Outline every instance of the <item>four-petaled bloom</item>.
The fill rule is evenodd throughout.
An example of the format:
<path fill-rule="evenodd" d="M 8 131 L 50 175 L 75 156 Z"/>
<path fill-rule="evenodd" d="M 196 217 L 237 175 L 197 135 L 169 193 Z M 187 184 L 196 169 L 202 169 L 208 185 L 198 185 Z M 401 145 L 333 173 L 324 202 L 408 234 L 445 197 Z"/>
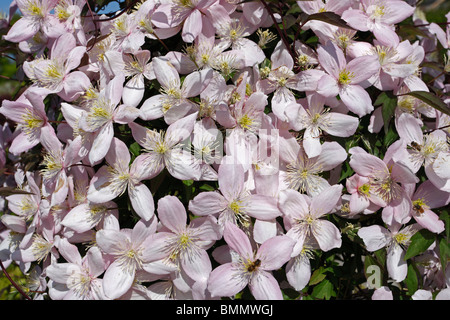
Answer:
<path fill-rule="evenodd" d="M 374 55 L 368 55 L 357 57 L 347 63 L 346 57 L 341 49 L 330 40 L 327 44 L 320 46 L 317 50 L 319 63 L 327 73 L 321 77 L 318 83 L 318 93 L 326 97 L 334 97 L 338 95 L 349 110 L 361 117 L 373 111 L 373 106 L 369 95 L 363 86 L 363 82 L 368 79 L 379 70 L 379 63 L 378 56 Z"/>
<path fill-rule="evenodd" d="M 275 236 L 265 241 L 255 252 L 247 235 L 237 226 L 229 222 L 225 224 L 224 238 L 231 250 L 235 252 L 238 256 L 234 261 L 223 264 L 212 271 L 208 283 L 208 288 L 213 297 L 231 297 L 238 293 L 248 285 L 251 292 L 256 300 L 282 300 L 282 294 L 277 281 L 270 272 L 278 269 L 289 260 L 292 249 L 295 243 L 292 239 L 286 236 Z"/>

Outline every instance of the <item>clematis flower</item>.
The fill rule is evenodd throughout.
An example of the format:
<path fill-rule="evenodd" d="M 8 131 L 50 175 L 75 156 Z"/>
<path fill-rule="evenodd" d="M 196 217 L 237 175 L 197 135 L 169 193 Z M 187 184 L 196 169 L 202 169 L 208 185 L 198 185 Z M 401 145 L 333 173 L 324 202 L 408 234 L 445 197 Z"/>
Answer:
<path fill-rule="evenodd" d="M 54 300 L 103 300 L 107 299 L 103 292 L 102 279 L 98 278 L 105 271 L 105 264 L 101 253 L 98 247 L 92 247 L 87 251 L 86 255 L 82 257 L 75 245 L 69 243 L 67 239 L 62 239 L 59 243 L 59 250 L 62 256 L 66 259 L 67 263 L 54 263 L 46 268 L 46 275 L 50 278 L 49 289 L 49 295 Z"/>
<path fill-rule="evenodd" d="M 419 229 L 417 224 L 409 225 L 402 228 L 402 225 L 394 221 L 392 224 L 388 225 L 388 229 L 378 225 L 374 225 L 367 227 L 362 227 L 358 232 L 358 236 L 362 238 L 368 251 L 373 252 L 385 247 L 387 248 L 387 255 L 386 262 L 388 273 L 390 278 L 398 282 L 403 281 L 406 277 L 408 268 L 407 263 L 404 259 L 406 249 L 410 242 L 411 238 Z"/>
<path fill-rule="evenodd" d="M 152 96 L 146 100 L 140 108 L 142 120 L 151 120 L 163 117 L 168 125 L 195 111 L 195 104 L 187 98 L 197 96 L 205 89 L 213 75 L 212 69 L 206 69 L 190 73 L 181 84 L 180 78 L 178 73 L 174 66 L 168 61 L 160 58 L 154 58 L 152 61 L 153 68 L 156 78 L 162 87 L 160 94 Z"/>
<path fill-rule="evenodd" d="M 383 45 L 395 45 L 399 43 L 399 37 L 396 33 L 393 25 L 405 19 L 413 14 L 415 8 L 404 1 L 392 0 L 362 0 L 357 9 L 350 8 L 342 13 L 342 19 L 346 21 L 352 28 L 362 31 L 372 31 L 378 41 L 383 42 Z"/>
<path fill-rule="evenodd" d="M 416 118 L 407 113 L 403 113 L 397 118 L 396 127 L 399 135 L 403 142 L 402 147 L 393 156 L 394 161 L 400 162 L 406 165 L 416 174 L 423 165 L 426 174 L 429 180 L 441 189 L 442 181 L 448 180 L 448 175 L 444 165 L 438 162 L 435 166 L 436 159 L 448 158 L 449 149 L 447 141 L 447 136 L 445 132 L 441 130 L 436 130 L 428 134 L 423 134 L 421 127 Z"/>
<path fill-rule="evenodd" d="M 211 216 L 193 219 L 187 226 L 187 215 L 183 205 L 177 197 L 171 196 L 165 196 L 158 201 L 158 216 L 163 227 L 152 237 L 153 257 L 154 260 L 162 260 L 169 264 L 173 264 L 177 267 L 177 272 L 184 272 L 191 279 L 196 282 L 201 291 L 204 291 L 212 268 L 210 260 L 206 250 L 212 246 L 215 242 L 221 238 L 221 232 L 215 218 Z"/>
<path fill-rule="evenodd" d="M 283 190 L 287 188 L 305 192 L 311 196 L 317 195 L 330 186 L 329 182 L 321 176 L 322 172 L 330 171 L 347 159 L 347 152 L 336 142 L 323 142 L 321 153 L 315 157 L 309 158 L 293 136 L 286 137 L 280 136 L 280 157 L 285 167 L 280 169 L 280 186 Z"/>
<path fill-rule="evenodd" d="M 58 205 L 65 201 L 68 193 L 68 171 L 71 165 L 75 164 L 80 161 L 82 157 L 79 155 L 79 151 L 81 144 L 81 137 L 78 137 L 74 140 L 68 142 L 64 148 L 63 145 L 56 136 L 50 135 L 48 134 L 46 138 L 43 138 L 41 142 L 45 149 L 46 150 L 42 164 L 44 168 L 41 171 L 44 186 L 47 193 L 51 195 L 51 206 Z"/>
<path fill-rule="evenodd" d="M 42 90 L 45 94 L 56 93 L 66 101 L 73 101 L 79 97 L 90 85 L 90 80 L 86 74 L 80 71 L 71 71 L 79 66 L 82 58 L 86 51 L 86 47 L 82 46 L 77 46 L 75 37 L 69 33 L 65 33 L 54 42 L 50 52 L 50 57 L 47 59 L 41 59 L 27 66 L 25 62 L 24 70 L 27 76 L 34 81 L 36 86 Z"/>
<path fill-rule="evenodd" d="M 111 299 L 117 299 L 126 293 L 132 286 L 138 271 L 143 269 L 149 263 L 152 258 L 150 251 L 152 245 L 150 236 L 156 232 L 156 226 L 157 222 L 155 216 L 148 221 L 139 220 L 135 225 L 132 230 L 128 229 L 114 230 L 116 229 L 105 229 L 99 230 L 96 234 L 96 243 L 102 252 L 112 257 L 112 262 L 107 268 L 103 276 L 103 287 L 105 295 Z"/>
<path fill-rule="evenodd" d="M 106 87 L 99 92 L 91 102 L 90 108 L 86 111 L 82 112 L 81 118 L 78 122 L 78 127 L 84 131 L 95 133 L 89 153 L 88 158 L 92 165 L 104 158 L 110 147 L 114 134 L 113 123 L 125 124 L 134 121 L 140 114 L 139 109 L 129 106 L 123 104 L 119 106 L 123 90 L 124 74 L 113 78 Z"/>
<path fill-rule="evenodd" d="M 372 192 L 371 191 L 372 186 L 371 186 L 369 177 L 363 177 L 357 174 L 355 174 L 346 180 L 346 184 L 347 192 L 351 194 L 349 201 L 349 212 L 352 216 L 362 212 L 362 213 L 367 214 L 377 211 L 380 207 L 385 205 L 385 202 Z"/>
<path fill-rule="evenodd" d="M 447 206 L 450 200 L 449 194 L 436 188 L 431 181 L 427 180 L 420 185 L 418 187 L 414 192 L 410 191 L 408 192 L 412 202 L 412 210 L 411 215 L 419 225 L 435 233 L 440 233 L 446 229 L 443 221 L 439 219 L 439 216 L 431 209 Z"/>
<path fill-rule="evenodd" d="M 54 9 L 58 2 L 57 0 L 16 0 L 17 6 L 23 16 L 12 26 L 7 35 L 3 36 L 5 40 L 17 43 L 31 38 L 41 30 L 53 36 L 52 29 L 52 15 L 49 13 Z"/>
<path fill-rule="evenodd" d="M 273 97 L 271 100 L 272 110 L 274 114 L 282 120 L 286 120 L 285 111 L 286 106 L 296 101 L 293 91 L 303 91 L 299 84 L 301 84 L 300 80 L 303 74 L 301 73 L 295 74 L 293 71 L 294 65 L 294 61 L 282 41 L 279 41 L 271 56 L 271 69 L 264 79 L 260 80 L 258 84 L 261 89 L 265 94 L 269 94 L 273 92 Z"/>
<path fill-rule="evenodd" d="M 410 219 L 410 212 L 412 208 L 412 203 L 405 190 L 405 185 L 414 184 L 419 181 L 415 174 L 406 166 L 400 163 L 391 162 L 387 155 L 384 160 L 360 150 L 350 149 L 351 156 L 349 164 L 358 175 L 369 178 L 370 189 L 368 194 L 373 194 L 377 197 L 385 202 L 382 213 L 383 221 L 388 224 L 393 222 L 404 223 Z"/>
<path fill-rule="evenodd" d="M 122 100 L 125 105 L 133 107 L 137 107 L 141 101 L 144 95 L 145 85 L 144 79 L 152 80 L 154 77 L 153 73 L 150 67 L 152 65 L 149 63 L 150 57 L 150 52 L 147 50 L 142 50 L 135 52 L 133 55 L 129 54 L 123 54 L 124 68 L 124 75 L 129 78 L 124 87 L 122 94 Z"/>
<path fill-rule="evenodd" d="M 335 225 L 328 221 L 320 218 L 329 213 L 336 207 L 340 199 L 342 192 L 342 185 L 335 185 L 325 189 L 318 195 L 311 197 L 300 193 L 294 190 L 285 190 L 280 196 L 280 208 L 284 214 L 285 222 L 287 226 L 287 235 L 297 242 L 293 250 L 292 257 L 299 255 L 307 241 L 312 240 L 309 238 L 314 238 L 321 250 L 328 251 L 334 248 L 339 248 L 341 245 L 341 235 L 339 230 Z"/>
<path fill-rule="evenodd" d="M 275 218 L 281 214 L 277 206 L 277 200 L 273 197 L 257 194 L 251 194 L 245 187 L 245 174 L 243 166 L 227 156 L 223 158 L 218 170 L 218 177 L 219 191 L 203 192 L 196 196 L 189 204 L 189 210 L 198 216 L 214 215 L 218 215 L 218 222 L 223 228 L 229 222 L 240 226 L 247 230 L 250 226 L 250 217 L 263 220 L 269 220 Z"/>
<path fill-rule="evenodd" d="M 39 144 L 42 138 L 42 135 L 56 135 L 53 128 L 49 122 L 45 110 L 45 106 L 41 95 L 33 91 L 27 90 L 15 101 L 4 100 L 0 109 L 0 113 L 9 119 L 17 123 L 18 134 L 13 139 L 9 151 L 14 154 L 19 154 L 28 150 Z"/>
<path fill-rule="evenodd" d="M 212 297 L 231 297 L 237 294 L 248 285 L 251 293 L 258 300 L 281 300 L 283 297 L 277 281 L 270 272 L 276 270 L 288 261 L 295 241 L 286 236 L 276 236 L 265 241 L 256 252 L 254 252 L 249 239 L 245 233 L 237 226 L 233 223 L 227 222 L 225 226 L 224 234 L 224 238 L 231 250 L 237 253 L 238 257 L 234 261 L 223 264 L 212 271 L 208 283 L 208 289 L 211 293 Z"/>
<path fill-rule="evenodd" d="M 339 95 L 343 103 L 347 106 L 349 110 L 361 117 L 373 111 L 373 106 L 369 95 L 360 84 L 362 82 L 368 79 L 379 70 L 379 63 L 377 55 L 367 55 L 355 58 L 347 63 L 346 59 L 342 50 L 331 41 L 325 45 L 321 45 L 317 50 L 319 63 L 328 74 L 321 77 L 318 83 L 318 93 L 326 97 L 332 97 Z"/>
<path fill-rule="evenodd" d="M 217 0 L 197 0 L 179 1 L 177 0 L 164 3 L 157 7 L 153 15 L 152 21 L 154 25 L 160 28 L 175 27 L 182 24 L 183 26 L 181 35 L 184 42 L 191 43 L 202 33 L 208 32 L 208 28 L 212 28 L 212 22 L 205 15 L 210 12 L 207 11 Z"/>
<path fill-rule="evenodd" d="M 147 179 L 153 178 L 157 175 L 166 167 L 171 175 L 180 180 L 198 180 L 202 174 L 201 170 L 200 163 L 191 153 L 183 149 L 182 142 L 191 136 L 197 115 L 197 111 L 171 124 L 166 131 L 159 132 L 144 127 L 133 122 L 129 124 L 133 136 L 137 143 L 145 149 L 145 153 L 140 156 L 143 165 L 148 167 L 148 172 Z"/>
<path fill-rule="evenodd" d="M 131 158 L 128 148 L 125 143 L 114 137 L 111 147 L 105 157 L 107 165 L 102 166 L 91 180 L 88 192 L 87 199 L 94 203 L 101 204 L 106 203 L 121 195 L 127 190 L 133 208 L 136 212 L 143 220 L 148 221 L 153 217 L 154 211 L 154 204 L 153 197 L 149 189 L 141 180 L 148 179 L 149 173 L 145 164 L 145 156 L 139 156 L 129 165 Z M 100 206 L 96 206 L 97 211 Z"/>
<path fill-rule="evenodd" d="M 332 136 L 349 137 L 354 134 L 359 124 L 359 118 L 336 112 L 329 112 L 333 111 L 325 107 L 325 99 L 323 96 L 316 94 L 312 94 L 307 96 L 308 105 L 304 107 L 299 106 L 296 113 L 291 107 L 287 108 L 286 113 L 289 113 L 288 118 L 293 129 L 297 131 L 305 130 L 303 137 L 303 147 L 308 157 L 313 157 L 317 156 L 321 153 L 322 147 L 320 139 L 323 130 Z"/>

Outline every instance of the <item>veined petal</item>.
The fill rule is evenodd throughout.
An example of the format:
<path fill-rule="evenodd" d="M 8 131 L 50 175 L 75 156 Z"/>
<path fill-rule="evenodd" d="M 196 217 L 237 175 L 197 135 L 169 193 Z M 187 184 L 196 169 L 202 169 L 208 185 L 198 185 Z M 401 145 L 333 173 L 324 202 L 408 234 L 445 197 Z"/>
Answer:
<path fill-rule="evenodd" d="M 277 280 L 270 273 L 265 271 L 260 270 L 251 280 L 249 284 L 250 291 L 256 300 L 282 300 L 283 296 Z"/>
<path fill-rule="evenodd" d="M 231 297 L 243 290 L 247 286 L 248 282 L 242 275 L 241 277 L 242 271 L 237 268 L 233 263 L 227 263 L 221 265 L 212 271 L 209 278 L 208 283 L 208 289 L 210 292 L 212 297 Z"/>
<path fill-rule="evenodd" d="M 277 217 L 281 215 L 281 213 L 278 208 L 277 203 L 277 199 L 268 196 L 255 194 L 250 196 L 249 200 L 246 203 L 245 211 L 251 216 L 258 219 L 265 220 L 270 220 Z"/>
<path fill-rule="evenodd" d="M 227 222 L 225 226 L 224 233 L 224 238 L 227 243 L 231 249 L 238 253 L 242 258 L 247 259 L 253 258 L 253 250 L 250 242 L 247 235 L 237 226 L 233 223 Z"/>
<path fill-rule="evenodd" d="M 142 183 L 132 184 L 134 185 L 128 184 L 128 194 L 133 208 L 140 217 L 146 221 L 148 221 L 153 217 L 154 211 L 154 202 L 152 194 L 146 185 Z"/>
<path fill-rule="evenodd" d="M 115 261 L 108 268 L 105 273 L 103 277 L 103 288 L 106 295 L 111 299 L 116 299 L 120 297 L 126 293 L 131 287 L 134 281 L 135 277 L 135 269 L 131 272 L 127 272 L 122 269 L 119 262 Z"/>
<path fill-rule="evenodd" d="M 361 228 L 358 232 L 358 236 L 363 239 L 364 243 L 366 246 L 367 250 L 373 252 L 378 250 L 384 247 L 389 243 L 390 239 L 390 232 L 385 228 L 378 225 L 371 225 L 373 226 L 365 227 Z"/>
<path fill-rule="evenodd" d="M 311 267 L 310 262 L 308 258 L 300 258 L 296 259 L 294 258 L 289 261 L 286 267 L 286 276 L 288 281 L 290 285 L 294 287 L 295 290 L 300 291 L 309 283 L 311 276 Z"/>
<path fill-rule="evenodd" d="M 267 240 L 260 246 L 256 255 L 256 259 L 260 259 L 261 263 L 261 268 L 265 270 L 275 270 L 281 268 L 283 264 L 287 262 L 290 258 L 293 249 L 295 244 L 294 240 L 287 236 L 276 236 Z"/>
<path fill-rule="evenodd" d="M 178 234 L 183 232 L 186 227 L 187 215 L 184 207 L 178 198 L 174 196 L 166 196 L 158 200 L 158 216 L 162 224 L 168 228 L 173 232 Z"/>
<path fill-rule="evenodd" d="M 392 244 L 387 251 L 387 256 L 386 263 L 388 271 L 390 277 L 397 282 L 401 282 L 406 278 L 407 274 L 407 270 L 408 268 L 407 263 L 404 258 L 405 254 L 404 250 L 397 244 Z"/>
<path fill-rule="evenodd" d="M 212 215 L 220 213 L 227 205 L 227 203 L 225 199 L 220 193 L 215 191 L 209 192 L 202 192 L 192 199 L 189 203 L 189 210 L 196 215 L 201 216 Z"/>
<path fill-rule="evenodd" d="M 325 214 L 330 213 L 336 206 L 341 198 L 343 186 L 341 185 L 334 185 L 330 187 L 325 189 L 318 195 L 313 197 L 311 201 L 310 209 L 310 213 L 316 218 L 318 218 Z"/>
<path fill-rule="evenodd" d="M 108 122 L 108 123 L 101 127 L 101 128 L 96 134 L 89 153 L 89 161 L 93 164 L 103 159 L 109 150 L 112 140 L 114 136 L 114 130 L 112 122 Z"/>
<path fill-rule="evenodd" d="M 314 221 L 312 228 L 312 232 L 320 247 L 324 251 L 328 251 L 334 248 L 340 248 L 342 241 L 340 232 L 338 228 L 332 223 L 326 220 L 318 219 Z"/>
<path fill-rule="evenodd" d="M 344 104 L 348 107 L 349 110 L 361 117 L 372 112 L 374 108 L 372 104 L 371 98 L 365 89 L 358 85 L 347 85 L 346 87 L 341 89 L 339 95 Z"/>

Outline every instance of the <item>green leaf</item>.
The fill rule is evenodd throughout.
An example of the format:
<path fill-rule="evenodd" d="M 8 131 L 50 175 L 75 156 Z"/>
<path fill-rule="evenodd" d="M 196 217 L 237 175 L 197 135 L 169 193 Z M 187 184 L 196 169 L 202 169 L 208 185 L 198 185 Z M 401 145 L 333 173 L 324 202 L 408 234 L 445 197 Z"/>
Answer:
<path fill-rule="evenodd" d="M 320 299 L 324 299 L 328 300 L 332 297 L 335 297 L 336 295 L 333 284 L 328 280 L 323 280 L 323 281 L 318 284 L 318 285 L 314 287 L 312 294 L 315 298 Z"/>
<path fill-rule="evenodd" d="M 377 98 L 374 104 L 375 106 L 382 105 L 382 115 L 384 127 L 384 131 L 386 135 L 388 132 L 390 122 L 394 115 L 397 104 L 397 97 L 395 96 L 391 93 L 386 92 L 382 92 Z"/>
<path fill-rule="evenodd" d="M 439 216 L 439 219 L 443 221 L 445 225 L 445 237 L 448 239 L 446 240 L 450 240 L 450 216 L 449 211 L 445 210 L 442 210 Z"/>
<path fill-rule="evenodd" d="M 419 283 L 418 279 L 419 275 L 419 274 L 413 264 L 409 264 L 408 267 L 407 275 L 404 281 L 408 289 L 408 292 L 411 296 L 415 292 L 417 291 Z"/>
<path fill-rule="evenodd" d="M 411 238 L 411 242 L 406 252 L 405 256 L 405 260 L 409 259 L 427 250 L 430 246 L 436 239 L 436 235 L 433 233 L 426 229 L 422 229 L 415 233 Z"/>
<path fill-rule="evenodd" d="M 438 242 L 439 248 L 439 252 L 440 260 L 442 268 L 443 273 L 445 274 L 445 270 L 450 257 L 450 246 L 448 240 L 448 238 L 441 237 Z"/>
<path fill-rule="evenodd" d="M 322 267 L 319 267 L 321 268 L 315 270 L 311 276 L 309 283 L 309 285 L 315 285 L 319 283 L 323 280 L 324 280 L 326 276 L 325 273 L 326 269 Z"/>
<path fill-rule="evenodd" d="M 430 92 L 422 91 L 413 91 L 411 92 L 405 93 L 405 95 L 409 95 L 414 97 L 424 102 L 430 106 L 445 114 L 450 115 L 450 110 L 444 102 L 438 97 L 434 94 Z"/>
<path fill-rule="evenodd" d="M 133 155 L 137 157 L 140 153 L 141 147 L 137 142 L 135 142 L 130 145 L 130 151 Z"/>

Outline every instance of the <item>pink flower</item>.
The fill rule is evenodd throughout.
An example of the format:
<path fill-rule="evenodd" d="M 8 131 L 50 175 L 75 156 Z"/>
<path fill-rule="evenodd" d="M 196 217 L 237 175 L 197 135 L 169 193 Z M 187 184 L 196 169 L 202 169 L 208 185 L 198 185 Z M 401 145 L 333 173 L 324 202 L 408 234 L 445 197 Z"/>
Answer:
<path fill-rule="evenodd" d="M 333 111 L 325 107 L 325 98 L 318 94 L 309 94 L 307 98 L 308 105 L 303 106 L 299 105 L 296 113 L 290 106 L 286 111 L 292 128 L 297 131 L 305 130 L 303 137 L 303 147 L 308 157 L 313 157 L 318 156 L 321 152 L 322 146 L 319 140 L 323 130 L 331 135 L 341 137 L 349 137 L 354 134 L 359 124 L 359 118 L 336 112 L 329 112 Z"/>
<path fill-rule="evenodd" d="M 121 195 L 127 190 L 133 208 L 136 212 L 143 220 L 148 221 L 153 217 L 154 211 L 154 204 L 153 197 L 149 189 L 141 180 L 148 179 L 149 173 L 148 168 L 144 165 L 145 161 L 144 156 L 139 156 L 129 165 L 131 158 L 128 148 L 123 142 L 116 138 L 111 142 L 111 147 L 105 157 L 107 164 L 99 169 L 91 181 L 88 192 L 87 199 L 93 203 L 102 204 L 112 200 Z"/>
<path fill-rule="evenodd" d="M 341 246 L 341 237 L 340 232 L 335 225 L 328 221 L 320 218 L 326 214 L 330 213 L 337 205 L 342 193 L 342 185 L 335 185 L 323 190 L 319 195 L 311 197 L 302 194 L 294 190 L 285 190 L 280 196 L 280 208 L 284 214 L 284 218 L 288 231 L 286 235 L 295 240 L 296 244 L 293 250 L 292 257 L 299 255 L 303 248 L 304 243 L 312 237 L 316 240 L 320 248 L 324 251 L 328 251 Z"/>
<path fill-rule="evenodd" d="M 330 186 L 329 182 L 321 176 L 322 173 L 333 169 L 346 160 L 347 156 L 346 150 L 336 142 L 325 142 L 322 144 L 321 153 L 317 156 L 309 158 L 293 136 L 280 136 L 280 156 L 284 167 L 280 169 L 280 188 L 284 189 L 288 188 L 304 192 L 311 196 L 319 194 L 325 189 Z"/>
<path fill-rule="evenodd" d="M 0 113 L 17 123 L 17 127 L 18 133 L 12 141 L 9 151 L 14 154 L 19 154 L 28 150 L 39 144 L 42 138 L 42 135 L 55 135 L 54 129 L 48 121 L 47 115 L 45 111 L 45 107 L 42 96 L 37 93 L 30 90 L 27 90 L 15 101 L 4 100 L 0 109 Z"/>
<path fill-rule="evenodd" d="M 165 196 L 158 201 L 158 216 L 162 225 L 157 234 L 152 237 L 153 256 L 153 260 L 163 260 L 169 264 L 174 264 L 181 277 L 185 277 L 184 274 L 197 283 L 196 287 L 201 291 L 196 294 L 204 295 L 208 278 L 212 268 L 210 260 L 206 250 L 212 246 L 215 242 L 221 238 L 221 234 L 220 229 L 214 217 L 203 217 L 194 219 L 186 226 L 187 215 L 183 205 L 177 197 L 171 196 Z"/>
<path fill-rule="evenodd" d="M 127 124 L 135 120 L 141 114 L 138 108 L 125 105 L 119 105 L 122 96 L 124 79 L 123 74 L 113 78 L 106 87 L 101 90 L 90 102 L 90 108 L 86 111 L 82 112 L 81 117 L 78 122 L 78 128 L 86 132 L 94 133 L 92 144 L 89 153 L 89 161 L 93 164 L 98 162 L 104 158 L 110 147 L 114 134 L 114 130 L 113 123 Z"/>
<path fill-rule="evenodd" d="M 80 71 L 71 71 L 79 66 L 82 58 L 86 51 L 86 47 L 82 46 L 76 46 L 76 39 L 71 33 L 65 33 L 58 38 L 54 43 L 51 49 L 49 59 L 42 59 L 32 62 L 32 64 L 24 69 L 28 77 L 35 81 L 35 85 L 43 90 L 47 94 L 52 93 L 56 93 L 66 101 L 73 101 L 86 91 L 90 84 L 90 80 L 86 74 Z"/>
<path fill-rule="evenodd" d="M 193 130 L 197 115 L 197 111 L 171 124 L 166 131 L 159 132 L 152 130 L 146 128 L 133 122 L 129 124 L 134 138 L 146 151 L 144 154 L 140 155 L 143 166 L 147 166 L 146 173 L 146 178 L 149 179 L 154 177 L 160 173 L 166 167 L 171 175 L 180 180 L 198 180 L 202 174 L 199 161 L 189 152 L 182 148 L 181 142 L 189 138 Z"/>
<path fill-rule="evenodd" d="M 217 0 L 189 0 L 187 1 L 172 1 L 161 4 L 154 12 L 152 21 L 155 26 L 162 28 L 175 27 L 183 23 L 182 36 L 183 41 L 190 43 L 194 41 L 202 32 L 208 32 L 208 28 L 212 27 L 211 21 L 204 15 L 208 13 L 208 9 L 215 4 Z"/>
<path fill-rule="evenodd" d="M 279 269 L 289 258 L 295 242 L 286 236 L 276 236 L 265 241 L 255 253 L 246 234 L 234 224 L 229 222 L 225 224 L 224 238 L 231 250 L 239 255 L 233 261 L 221 265 L 211 272 L 208 284 L 208 288 L 213 297 L 231 297 L 238 293 L 248 285 L 251 292 L 256 300 L 281 300 L 283 297 L 277 281 L 270 272 Z"/>
<path fill-rule="evenodd" d="M 362 0 L 358 9 L 351 8 L 342 13 L 342 18 L 352 27 L 361 31 L 371 31 L 379 41 L 386 45 L 397 45 L 399 42 L 399 38 L 395 31 L 394 25 L 402 21 L 413 14 L 415 8 L 404 1 L 398 0 Z"/>
<path fill-rule="evenodd" d="M 5 40 L 13 42 L 20 42 L 31 38 L 41 30 L 51 33 L 52 21 L 52 17 L 50 13 L 58 3 L 58 0 L 16 0 L 18 8 L 23 15 L 11 28 L 8 33 L 4 38 Z"/>
<path fill-rule="evenodd" d="M 101 253 L 98 247 L 91 247 L 84 257 L 81 256 L 76 246 L 69 243 L 67 239 L 62 239 L 59 243 L 59 250 L 61 254 L 68 262 L 62 263 L 54 263 L 46 268 L 46 274 L 51 280 L 49 284 L 49 295 L 54 300 L 102 300 L 107 299 L 103 291 L 103 280 L 98 277 L 105 271 L 105 264 Z"/>
<path fill-rule="evenodd" d="M 65 201 L 68 193 L 68 171 L 70 170 L 70 166 L 78 162 L 83 158 L 79 154 L 81 143 L 81 137 L 78 137 L 74 140 L 68 142 L 64 148 L 63 145 L 55 135 L 48 134 L 43 137 L 41 142 L 46 151 L 42 164 L 45 168 L 41 170 L 45 192 L 51 195 L 51 206 L 59 204 Z"/>
<path fill-rule="evenodd" d="M 419 185 L 415 192 L 409 191 L 409 194 L 412 201 L 412 210 L 411 214 L 418 224 L 432 232 L 440 233 L 446 229 L 443 221 L 439 219 L 439 216 L 434 212 L 431 209 L 447 206 L 450 201 L 450 195 L 446 192 L 440 190 L 435 187 L 432 182 L 428 180 Z"/>
<path fill-rule="evenodd" d="M 347 63 L 345 56 L 342 50 L 329 40 L 326 45 L 321 45 L 317 50 L 319 63 L 328 74 L 321 77 L 318 83 L 318 93 L 326 97 L 332 97 L 339 95 L 343 103 L 347 106 L 349 110 L 361 117 L 373 111 L 373 106 L 369 95 L 360 84 L 362 82 L 368 79 L 379 70 L 379 63 L 377 55 L 367 55 L 356 58 Z"/>
<path fill-rule="evenodd" d="M 213 191 L 209 192 L 202 192 L 189 202 L 189 210 L 195 214 L 200 216 L 211 215 L 218 215 L 218 222 L 223 227 L 229 222 L 246 228 L 250 228 L 250 217 L 263 220 L 270 220 L 280 215 L 280 211 L 278 210 L 276 198 L 264 195 L 256 194 L 252 194 L 245 188 L 245 173 L 242 165 L 234 162 L 226 163 L 230 160 L 233 161 L 230 156 L 224 158 L 218 170 L 218 182 L 220 192 Z"/>
<path fill-rule="evenodd" d="M 372 213 L 378 210 L 380 207 L 385 205 L 384 201 L 377 196 L 373 193 L 371 191 L 370 179 L 367 177 L 363 177 L 355 173 L 353 176 L 347 179 L 346 184 L 347 191 L 350 195 L 349 205 L 350 215 L 355 215 L 361 212 L 365 214 Z"/>
<path fill-rule="evenodd" d="M 404 223 L 410 219 L 410 213 L 412 206 L 411 201 L 405 190 L 404 185 L 414 184 L 419 181 L 413 172 L 406 166 L 399 163 L 391 162 L 387 155 L 384 161 L 375 156 L 354 148 L 349 151 L 352 153 L 349 164 L 358 175 L 369 178 L 369 194 L 373 194 L 385 203 L 382 215 L 384 223 L 393 223 L 394 220 L 400 223 Z"/>
<path fill-rule="evenodd" d="M 180 77 L 174 66 L 168 61 L 161 58 L 154 58 L 152 61 L 153 68 L 156 78 L 161 85 L 161 94 L 154 95 L 145 101 L 140 109 L 142 120 L 151 120 L 163 117 L 167 124 L 171 124 L 175 121 L 180 119 L 189 114 L 192 114 L 195 110 L 195 104 L 189 98 L 197 96 L 205 89 L 213 75 L 212 69 L 206 69 L 190 73 L 181 85 Z"/>
<path fill-rule="evenodd" d="M 405 226 L 403 229 L 401 224 L 394 222 L 389 227 L 389 229 L 376 225 L 361 228 L 358 232 L 358 236 L 362 238 L 368 251 L 373 252 L 387 246 L 387 254 L 386 263 L 389 277 L 398 282 L 402 281 L 406 278 L 408 267 L 407 263 L 404 259 L 406 249 L 410 242 L 411 238 L 418 229 L 418 225 L 417 224 Z"/>
<path fill-rule="evenodd" d="M 152 246 L 151 235 L 156 232 L 156 217 L 146 222 L 142 220 L 138 221 L 132 230 L 128 229 L 114 230 L 116 229 L 105 229 L 99 230 L 96 234 L 96 242 L 101 251 L 106 254 L 111 256 L 112 262 L 108 267 L 103 276 L 103 287 L 105 295 L 111 299 L 117 299 L 126 293 L 131 287 L 139 270 L 144 270 L 146 265 L 151 261 L 152 257 L 151 250 Z"/>

